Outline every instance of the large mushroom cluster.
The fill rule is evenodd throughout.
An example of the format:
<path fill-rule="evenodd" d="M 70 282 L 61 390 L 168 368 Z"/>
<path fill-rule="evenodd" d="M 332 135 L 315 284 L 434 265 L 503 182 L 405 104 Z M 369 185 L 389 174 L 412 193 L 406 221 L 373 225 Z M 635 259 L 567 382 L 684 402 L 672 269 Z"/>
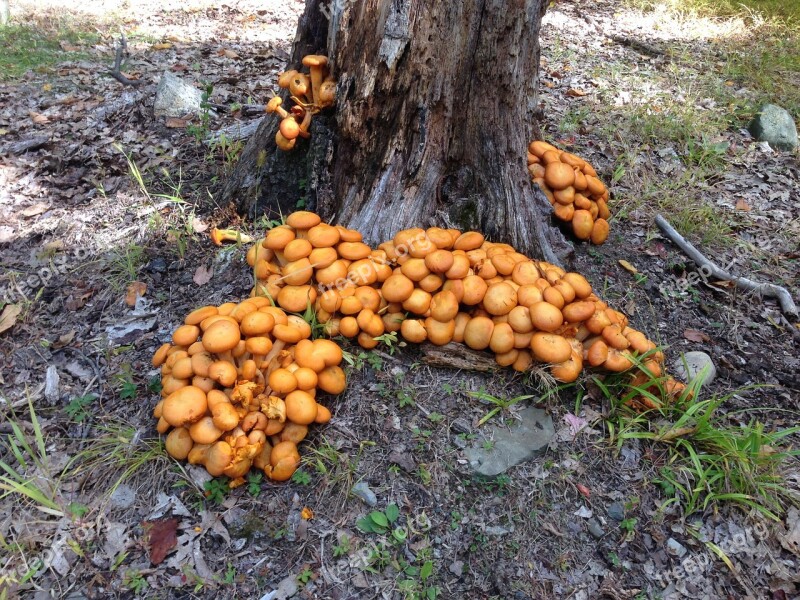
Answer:
<path fill-rule="evenodd" d="M 554 146 L 544 141 L 534 141 L 529 144 L 527 156 L 528 169 L 533 182 L 539 186 L 553 207 L 554 215 L 560 220 L 571 224 L 574 235 L 581 240 L 588 240 L 597 245 L 601 244 L 607 239 L 609 231 L 608 219 L 611 215 L 607 203 L 609 195 L 608 190 L 599 178 L 593 167 L 583 159 L 569 152 L 561 151 Z"/>
<path fill-rule="evenodd" d="M 327 335 L 354 338 L 363 348 L 375 348 L 381 335 L 398 331 L 407 342 L 442 345 L 452 342 L 463 343 L 473 349 L 494 351 L 497 363 L 524 372 L 535 362 L 548 364 L 555 379 L 565 382 L 575 381 L 585 364 L 618 373 L 634 367 L 633 353 L 649 354 L 648 368 L 658 377 L 663 356 L 655 351 L 656 345 L 640 332 L 630 327 L 627 318 L 598 298 L 583 275 L 567 272 L 552 264 L 528 258 L 507 244 L 488 242 L 480 232 L 436 228 L 403 230 L 374 250 L 364 243 L 359 232 L 323 223 L 317 214 L 301 211 L 290 214 L 285 224 L 274 228 L 248 251 L 248 261 L 255 271 L 256 285 L 251 294 L 268 296 L 287 312 L 302 312 L 311 307 Z"/>
<path fill-rule="evenodd" d="M 287 151 L 293 149 L 298 137 L 309 138 L 312 116 L 334 104 L 336 92 L 336 81 L 327 70 L 328 58 L 322 55 L 308 55 L 303 58 L 302 63 L 309 68 L 309 73 L 292 70 L 281 73 L 278 78 L 278 86 L 289 91 L 293 105 L 288 112 L 282 106 L 282 98 L 275 96 L 266 106 L 266 113 L 275 113 L 282 119 L 275 138 L 277 146 L 282 150 Z"/>
<path fill-rule="evenodd" d="M 305 438 L 310 425 L 330 421 L 331 411 L 317 401 L 318 393 L 340 394 L 346 387 L 345 373 L 341 368 L 342 350 L 336 343 L 325 339 L 311 340 L 311 328 L 307 322 L 274 306 L 265 297 L 254 297 L 241 302 L 204 307 L 191 312 L 173 333 L 172 342 L 163 344 L 153 356 L 152 364 L 161 369 L 162 399 L 154 409 L 158 433 L 167 433 L 166 450 L 175 458 L 203 465 L 212 476 L 224 475 L 230 478 L 232 487 L 244 482 L 244 476 L 252 466 L 261 469 L 273 480 L 283 481 L 291 477 L 301 461 L 297 444 Z"/>
<path fill-rule="evenodd" d="M 644 334 L 630 327 L 627 318 L 598 298 L 584 276 L 545 262 L 530 259 L 507 244 L 488 242 L 480 232 L 431 227 L 402 230 L 375 250 L 363 242 L 360 232 L 324 222 L 312 211 L 290 213 L 284 224 L 271 229 L 246 253 L 256 281 L 249 300 L 195 309 L 153 357 L 153 365 L 162 369 L 162 399 L 154 410 L 159 433 L 168 433 L 166 447 L 171 456 L 205 466 L 211 475 L 228 475 L 236 486 L 251 467 L 262 469 L 272 480 L 283 481 L 292 475 L 301 459 L 296 445 L 305 437 L 311 424 L 328 422 L 332 413 L 316 400 L 318 393 L 340 394 L 346 387 L 345 374 L 340 365 L 343 355 L 339 345 L 325 338 L 313 339 L 310 321 L 320 325 L 324 335 L 354 339 L 365 349 L 375 348 L 383 334 L 397 332 L 410 343 L 463 343 L 474 350 L 492 350 L 499 365 L 525 372 L 535 364 L 547 365 L 555 380 L 574 382 L 585 366 L 623 373 L 640 363 L 652 377 L 660 378 L 664 356 Z M 663 385 L 671 394 L 679 394 L 686 386 L 670 378 Z M 654 408 L 647 394 L 630 402 L 638 408 Z M 639 372 L 636 383 L 643 386 L 649 379 Z"/>

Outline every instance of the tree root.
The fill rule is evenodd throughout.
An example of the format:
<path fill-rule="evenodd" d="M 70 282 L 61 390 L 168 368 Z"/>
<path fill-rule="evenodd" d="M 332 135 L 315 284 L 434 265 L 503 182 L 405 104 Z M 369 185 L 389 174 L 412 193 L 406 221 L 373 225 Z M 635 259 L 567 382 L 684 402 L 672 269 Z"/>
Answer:
<path fill-rule="evenodd" d="M 768 283 L 761 283 L 742 277 L 732 275 L 723 270 L 707 258 L 673 228 L 663 216 L 657 214 L 655 221 L 661 231 L 701 268 L 716 278 L 734 283 L 736 287 L 755 292 L 762 296 L 773 297 L 777 299 L 784 314 L 796 318 L 798 317 L 798 309 L 788 291 L 783 287 Z"/>

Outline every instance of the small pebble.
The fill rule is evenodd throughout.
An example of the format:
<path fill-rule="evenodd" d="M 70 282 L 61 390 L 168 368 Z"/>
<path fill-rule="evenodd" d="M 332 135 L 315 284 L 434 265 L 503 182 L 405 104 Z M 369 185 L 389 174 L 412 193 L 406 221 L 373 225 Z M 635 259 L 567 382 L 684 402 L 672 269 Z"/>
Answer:
<path fill-rule="evenodd" d="M 607 512 L 609 517 L 616 521 L 621 522 L 625 517 L 625 510 L 623 504 L 619 502 L 612 502 L 607 508 Z"/>
<path fill-rule="evenodd" d="M 589 532 L 593 537 L 597 538 L 601 538 L 605 535 L 604 531 L 597 520 L 595 518 L 591 518 L 587 520 L 587 524 Z"/>
<path fill-rule="evenodd" d="M 366 482 L 361 481 L 355 484 L 352 488 L 352 493 L 359 498 L 370 507 L 373 507 L 377 505 L 377 497 Z"/>
<path fill-rule="evenodd" d="M 673 538 L 669 538 L 667 541 L 667 550 L 670 554 L 679 558 L 683 557 L 687 552 L 686 547 L 681 544 Z"/>

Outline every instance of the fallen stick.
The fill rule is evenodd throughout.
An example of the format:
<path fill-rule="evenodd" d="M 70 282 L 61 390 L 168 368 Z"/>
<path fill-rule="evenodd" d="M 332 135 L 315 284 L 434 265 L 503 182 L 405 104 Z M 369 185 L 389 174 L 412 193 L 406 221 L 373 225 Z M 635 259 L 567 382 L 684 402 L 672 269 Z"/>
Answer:
<path fill-rule="evenodd" d="M 735 276 L 728 273 L 709 260 L 673 228 L 663 216 L 657 214 L 655 222 L 664 234 L 701 268 L 707 271 L 716 278 L 734 283 L 736 287 L 755 292 L 762 296 L 773 297 L 777 299 L 784 314 L 794 317 L 798 317 L 798 309 L 788 291 L 783 287 L 768 283 L 761 283 L 742 277 Z"/>
<path fill-rule="evenodd" d="M 123 59 L 127 53 L 127 42 L 124 33 L 121 33 L 119 46 L 117 47 L 114 65 L 112 69 L 106 72 L 116 80 L 124 85 L 128 85 L 135 86 L 140 85 L 142 81 L 130 79 L 121 73 L 121 65 Z"/>

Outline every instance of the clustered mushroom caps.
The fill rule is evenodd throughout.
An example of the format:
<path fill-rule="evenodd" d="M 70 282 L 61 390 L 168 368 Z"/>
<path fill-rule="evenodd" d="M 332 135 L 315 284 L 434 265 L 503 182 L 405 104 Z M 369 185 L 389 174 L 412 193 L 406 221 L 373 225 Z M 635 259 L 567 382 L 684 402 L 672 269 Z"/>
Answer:
<path fill-rule="evenodd" d="M 645 335 L 629 326 L 627 317 L 598 298 L 585 278 L 548 263 L 530 259 L 507 244 L 487 242 L 480 232 L 436 228 L 403 230 L 374 250 L 363 242 L 360 232 L 323 223 L 318 215 L 304 210 L 290 214 L 285 223 L 272 229 L 248 251 L 247 259 L 256 276 L 252 296 L 268 296 L 287 312 L 302 312 L 312 306 L 327 335 L 354 338 L 363 348 L 375 348 L 381 335 L 397 331 L 407 342 L 443 345 L 451 342 L 464 343 L 475 350 L 492 349 L 499 365 L 525 372 L 534 362 L 547 364 L 556 379 L 565 383 L 576 380 L 585 364 L 618 373 L 634 368 L 636 356 L 646 355 L 645 366 L 658 378 L 664 356 Z"/>
<path fill-rule="evenodd" d="M 162 399 L 154 409 L 158 433 L 167 433 L 166 450 L 175 458 L 203 465 L 212 476 L 226 475 L 232 488 L 240 484 L 251 467 L 262 469 L 271 480 L 283 481 L 291 477 L 301 461 L 297 445 L 306 437 L 310 424 L 329 422 L 332 413 L 316 399 L 321 392 L 336 395 L 346 388 L 345 374 L 341 367 L 342 351 L 333 341 L 323 339 L 311 341 L 311 327 L 300 317 L 286 313 L 263 297 L 254 297 L 241 302 L 203 307 L 191 312 L 173 333 L 172 342 L 163 344 L 153 356 L 152 365 L 161 369 Z"/>
<path fill-rule="evenodd" d="M 167 433 L 166 448 L 173 457 L 204 465 L 210 474 L 230 476 L 232 486 L 239 485 L 250 467 L 260 468 L 274 481 L 288 480 L 301 461 L 297 444 L 304 439 L 311 424 L 329 422 L 332 412 L 316 400 L 319 391 L 338 396 L 347 387 L 340 346 L 328 339 L 311 340 L 311 326 L 297 314 L 312 308 L 326 336 L 353 338 L 365 349 L 375 348 L 383 334 L 397 332 L 409 343 L 463 343 L 475 350 L 491 349 L 498 365 L 525 372 L 537 364 L 546 365 L 556 381 L 575 382 L 585 365 L 617 373 L 642 365 L 631 381 L 634 386 L 653 385 L 652 378 L 661 378 L 664 389 L 675 398 L 686 386 L 670 377 L 662 377 L 664 356 L 643 333 L 630 327 L 627 318 L 598 298 L 586 278 L 546 262 L 530 259 L 507 244 L 488 242 L 480 232 L 437 228 L 403 230 L 374 250 L 364 243 L 358 231 L 324 223 L 312 211 L 290 213 L 284 224 L 271 229 L 247 251 L 247 259 L 257 281 L 248 300 L 193 310 L 153 357 L 153 365 L 162 369 L 162 398 L 154 410 L 159 433 Z M 656 408 L 655 394 L 644 393 L 627 401 L 636 409 Z"/>
<path fill-rule="evenodd" d="M 282 119 L 275 138 L 277 146 L 282 150 L 288 151 L 294 148 L 298 137 L 309 138 L 312 115 L 335 104 L 336 81 L 328 72 L 328 58 L 321 55 L 308 55 L 303 58 L 303 65 L 309 67 L 310 73 L 306 74 L 293 69 L 278 75 L 278 84 L 280 88 L 289 90 L 294 105 L 289 112 L 281 107 L 282 99 L 278 97 L 272 98 L 266 107 L 266 113 L 275 113 Z"/>
<path fill-rule="evenodd" d="M 594 168 L 582 158 L 568 152 L 558 150 L 555 146 L 543 141 L 534 141 L 529 145 L 527 156 L 528 170 L 534 183 L 538 185 L 553 207 L 555 216 L 560 220 L 571 224 L 574 235 L 579 239 L 599 245 L 607 239 L 609 231 L 608 219 L 611 214 L 607 205 L 609 193 L 605 185 L 600 181 Z"/>

